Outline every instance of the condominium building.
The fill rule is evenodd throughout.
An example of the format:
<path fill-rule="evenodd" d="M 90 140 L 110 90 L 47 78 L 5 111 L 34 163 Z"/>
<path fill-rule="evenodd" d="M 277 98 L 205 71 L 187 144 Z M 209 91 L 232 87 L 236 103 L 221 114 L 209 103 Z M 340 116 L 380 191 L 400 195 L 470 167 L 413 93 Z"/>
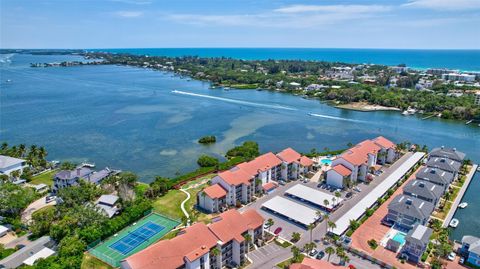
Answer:
<path fill-rule="evenodd" d="M 426 167 L 417 172 L 416 177 L 417 180 L 427 181 L 442 187 L 445 190 L 454 179 L 454 174 L 437 168 Z"/>
<path fill-rule="evenodd" d="M 221 214 L 217 218 L 213 219 L 213 223 L 206 225 L 202 223 L 197 223 L 183 230 L 175 238 L 167 240 L 162 240 L 139 252 L 127 258 L 121 262 L 121 269 L 154 269 L 158 268 L 167 269 L 218 269 L 226 267 L 238 267 L 246 261 L 248 250 L 248 245 L 256 243 L 263 238 L 263 225 L 264 221 L 263 217 L 254 210 L 249 210 L 242 213 L 232 209 Z"/>
<path fill-rule="evenodd" d="M 327 184 L 340 188 L 342 188 L 356 181 L 365 181 L 369 180 L 368 174 L 372 171 L 380 167 L 378 164 L 390 163 L 394 161 L 397 155 L 396 148 L 396 144 L 381 136 L 371 140 L 366 140 L 349 149 L 332 161 L 332 167 L 327 172 Z"/>
<path fill-rule="evenodd" d="M 423 200 L 431 203 L 435 205 L 438 203 L 445 190 L 443 187 L 427 181 L 419 180 L 413 180 L 408 183 L 403 189 L 403 194 Z"/>
<path fill-rule="evenodd" d="M 240 204 L 246 204 L 250 203 L 255 195 L 264 192 L 264 186 L 269 186 L 269 183 L 280 180 L 294 180 L 311 170 L 313 166 L 313 161 L 290 148 L 284 150 L 276 155 L 270 152 L 262 155 L 249 162 L 241 163 L 229 170 L 218 173 L 211 181 L 212 185 L 197 194 L 197 205 L 201 208 L 211 213 L 214 212 L 222 211 L 229 206 L 236 206 Z"/>

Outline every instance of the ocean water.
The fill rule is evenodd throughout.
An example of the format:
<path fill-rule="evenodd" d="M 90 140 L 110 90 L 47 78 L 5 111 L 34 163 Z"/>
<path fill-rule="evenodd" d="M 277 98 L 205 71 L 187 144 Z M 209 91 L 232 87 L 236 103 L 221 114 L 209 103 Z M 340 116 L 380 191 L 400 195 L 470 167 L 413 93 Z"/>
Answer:
<path fill-rule="evenodd" d="M 140 48 L 136 49 L 88 49 L 90 50 L 114 52 L 115 53 L 127 53 L 143 55 L 160 56 L 179 56 L 192 55 L 204 57 L 228 57 L 247 60 L 284 59 L 292 59 L 355 63 L 361 64 L 366 63 L 389 65 L 405 64 L 410 67 L 419 69 L 434 68 L 444 68 L 457 69 L 465 71 L 480 71 L 480 50 L 430 50 L 408 49 L 363 49 L 293 48 Z"/>
<path fill-rule="evenodd" d="M 210 154 L 220 157 L 230 148 L 247 140 L 256 140 L 260 145 L 261 151 L 278 151 L 290 146 L 303 153 L 314 148 L 318 150 L 346 148 L 349 142 L 356 143 L 362 140 L 382 135 L 396 142 L 409 141 L 434 147 L 444 145 L 463 151 L 476 163 L 480 163 L 480 127 L 459 122 L 436 119 L 422 120 L 414 116 L 403 116 L 397 112 L 374 112 L 370 113 L 336 109 L 315 100 L 304 99 L 298 96 L 269 91 L 209 89 L 209 83 L 182 78 L 169 73 L 140 68 L 120 66 L 88 66 L 40 68 L 29 68 L 30 62 L 48 62 L 82 59 L 75 56 L 37 56 L 16 54 L 9 56 L 9 61 L 2 60 L 0 66 L 0 142 L 34 144 L 46 146 L 50 159 L 95 162 L 99 168 L 106 167 L 133 171 L 139 174 L 142 181 L 149 182 L 155 175 L 170 176 L 196 169 L 196 159 L 202 154 Z M 469 190 L 465 199 L 471 206 L 461 211 L 460 226 L 455 232 L 456 237 L 460 236 L 463 227 L 472 233 L 480 230 L 480 218 L 468 218 L 469 214 L 478 213 L 472 204 L 480 205 L 480 196 L 473 194 L 480 191 L 478 175 L 470 187 L 474 193 Z M 218 143 L 207 146 L 195 142 L 204 135 L 216 135 Z"/>

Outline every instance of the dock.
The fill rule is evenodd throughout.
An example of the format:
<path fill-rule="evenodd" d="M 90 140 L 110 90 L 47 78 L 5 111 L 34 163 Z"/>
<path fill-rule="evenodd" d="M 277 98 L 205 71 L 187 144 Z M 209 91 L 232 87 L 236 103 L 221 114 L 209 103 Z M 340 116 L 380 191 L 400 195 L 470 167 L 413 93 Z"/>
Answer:
<path fill-rule="evenodd" d="M 445 219 L 443 223 L 442 227 L 446 228 L 449 224 L 455 213 L 458 208 L 458 206 L 463 197 L 477 170 L 478 164 L 473 164 L 472 168 L 468 174 L 466 175 L 466 179 L 450 209 L 450 210 Z"/>

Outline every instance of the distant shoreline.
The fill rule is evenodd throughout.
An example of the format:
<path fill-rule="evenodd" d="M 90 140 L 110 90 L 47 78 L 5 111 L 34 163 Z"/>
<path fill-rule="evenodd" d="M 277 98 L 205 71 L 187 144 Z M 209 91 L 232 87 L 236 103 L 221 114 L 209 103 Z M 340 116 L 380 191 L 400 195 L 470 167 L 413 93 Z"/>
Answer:
<path fill-rule="evenodd" d="M 364 112 L 385 111 L 401 111 L 401 109 L 399 108 L 393 107 L 389 107 L 378 105 L 370 104 L 363 102 L 353 102 L 353 103 L 337 105 L 334 107 L 341 109 L 352 110 Z"/>

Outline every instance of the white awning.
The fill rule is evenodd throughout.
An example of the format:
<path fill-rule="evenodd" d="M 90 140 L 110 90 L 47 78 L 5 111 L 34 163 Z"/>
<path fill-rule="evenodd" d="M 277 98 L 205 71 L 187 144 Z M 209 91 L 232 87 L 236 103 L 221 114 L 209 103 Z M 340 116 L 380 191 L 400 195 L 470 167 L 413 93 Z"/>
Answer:
<path fill-rule="evenodd" d="M 38 252 L 26 259 L 23 263 L 27 265 L 31 266 L 39 259 L 43 259 L 48 257 L 54 254 L 55 252 L 55 251 L 49 248 L 45 247 Z"/>
<path fill-rule="evenodd" d="M 262 207 L 277 213 L 281 215 L 305 226 L 307 226 L 315 222 L 318 218 L 316 213 L 317 211 L 311 208 L 307 207 L 288 199 L 278 196 L 276 196 L 263 204 Z"/>
<path fill-rule="evenodd" d="M 337 205 L 344 200 L 342 198 L 338 198 L 333 195 L 299 184 L 297 184 L 289 189 L 284 193 L 291 195 L 309 202 L 317 206 L 326 207 L 324 208 L 332 209 L 334 204 L 333 201 L 335 201 L 335 205 Z M 325 205 L 323 201 L 328 200 L 328 205 Z M 336 200 L 331 200 L 334 198 Z"/>
<path fill-rule="evenodd" d="M 416 152 L 406 161 L 386 178 L 367 195 L 335 222 L 336 226 L 337 227 L 333 229 L 333 233 L 337 235 L 341 235 L 348 229 L 350 224 L 350 220 L 357 220 L 365 213 L 366 209 L 372 207 L 377 200 L 381 197 L 403 177 L 425 154 L 421 152 Z"/>

